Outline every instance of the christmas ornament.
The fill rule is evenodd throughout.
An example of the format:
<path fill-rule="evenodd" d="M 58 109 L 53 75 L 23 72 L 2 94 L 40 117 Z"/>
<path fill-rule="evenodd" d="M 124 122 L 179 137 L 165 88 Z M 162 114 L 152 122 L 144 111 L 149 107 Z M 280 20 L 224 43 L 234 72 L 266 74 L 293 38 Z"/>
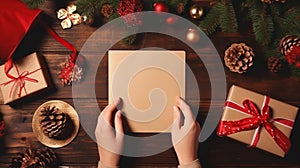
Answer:
<path fill-rule="evenodd" d="M 269 4 L 276 2 L 279 2 L 284 3 L 287 1 L 285 0 L 261 0 L 261 2 Z"/>
<path fill-rule="evenodd" d="M 61 25 L 63 29 L 71 28 L 73 23 L 73 25 L 77 25 L 81 23 L 82 23 L 82 17 L 77 13 L 73 13 L 75 12 L 77 8 L 76 5 L 72 4 L 71 4 L 65 9 L 61 9 L 57 11 L 57 18 L 61 20 L 62 20 Z"/>
<path fill-rule="evenodd" d="M 186 40 L 191 43 L 195 43 L 199 41 L 200 37 L 200 35 L 198 31 L 194 29 L 190 28 L 189 28 L 186 35 Z"/>
<path fill-rule="evenodd" d="M 85 24 L 89 25 L 92 25 L 94 22 L 94 18 L 86 15 L 84 15 L 82 16 L 82 20 Z"/>
<path fill-rule="evenodd" d="M 190 15 L 193 19 L 200 19 L 203 15 L 204 11 L 203 6 L 202 8 L 199 4 L 195 4 L 191 6 L 189 11 Z"/>
<path fill-rule="evenodd" d="M 280 58 L 272 56 L 273 57 L 269 57 L 268 60 L 268 68 L 271 72 L 276 73 L 280 72 L 281 71 L 283 67 L 283 63 Z"/>
<path fill-rule="evenodd" d="M 289 35 L 284 37 L 283 37 L 280 42 L 279 46 L 279 50 L 285 57 L 289 63 L 294 65 L 298 68 L 300 68 L 300 37 L 298 36 L 293 36 Z"/>
<path fill-rule="evenodd" d="M 245 72 L 246 72 L 247 69 L 253 65 L 253 61 L 254 55 L 252 48 L 248 46 L 244 43 L 238 43 L 240 44 L 234 43 L 225 51 L 225 55 L 224 57 L 225 65 L 231 70 L 229 71 L 235 72 L 241 74 Z"/>
<path fill-rule="evenodd" d="M 65 127 L 66 127 L 67 120 L 69 120 L 69 117 L 62 111 L 58 108 L 54 106 L 46 106 L 42 108 L 40 115 L 40 124 L 42 128 L 44 134 L 51 138 L 55 138 L 60 139 L 61 135 L 65 133 L 66 131 Z"/>
<path fill-rule="evenodd" d="M 25 149 L 23 153 L 18 153 L 16 156 L 12 157 L 11 162 L 9 168 L 57 168 L 58 166 L 58 160 L 55 154 L 52 150 L 47 148 L 41 149 L 34 149 L 30 147 L 31 148 Z"/>
<path fill-rule="evenodd" d="M 65 102 L 58 100 L 52 100 L 44 103 L 38 107 L 33 116 L 32 123 L 32 129 L 34 134 L 39 141 L 46 146 L 53 148 L 57 148 L 62 147 L 72 142 L 76 136 L 78 132 L 79 128 L 79 118 L 76 111 L 72 106 Z"/>
<path fill-rule="evenodd" d="M 176 10 L 178 14 L 182 14 L 184 12 L 185 8 L 185 7 L 184 3 L 178 3 L 177 8 Z"/>
<path fill-rule="evenodd" d="M 154 10 L 154 11 L 159 12 L 169 12 L 169 8 L 165 3 L 161 2 L 157 2 L 153 4 Z"/>
<path fill-rule="evenodd" d="M 120 0 L 118 9 L 117 10 L 119 15 L 122 16 L 126 16 L 124 17 L 123 17 L 125 22 L 128 24 L 133 25 L 139 25 L 141 24 L 141 20 L 138 20 L 136 17 L 136 15 L 131 15 L 127 16 L 125 15 L 131 14 L 133 13 L 142 11 L 143 8 L 142 3 L 140 0 Z"/>
<path fill-rule="evenodd" d="M 101 9 L 101 12 L 104 17 L 108 18 L 112 15 L 114 11 L 113 8 L 110 4 L 104 4 Z"/>

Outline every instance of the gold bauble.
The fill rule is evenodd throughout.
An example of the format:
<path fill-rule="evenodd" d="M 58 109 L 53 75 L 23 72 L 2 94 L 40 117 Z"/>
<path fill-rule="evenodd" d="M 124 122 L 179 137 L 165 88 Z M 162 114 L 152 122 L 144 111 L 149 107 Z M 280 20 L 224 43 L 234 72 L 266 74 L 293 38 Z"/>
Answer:
<path fill-rule="evenodd" d="M 190 15 L 193 19 L 197 19 L 201 18 L 204 12 L 203 6 L 202 8 L 199 4 L 195 4 L 191 6 L 189 11 Z"/>
<path fill-rule="evenodd" d="M 195 43 L 199 41 L 200 37 L 200 35 L 198 31 L 192 28 L 189 28 L 186 35 L 186 40 L 191 43 Z"/>

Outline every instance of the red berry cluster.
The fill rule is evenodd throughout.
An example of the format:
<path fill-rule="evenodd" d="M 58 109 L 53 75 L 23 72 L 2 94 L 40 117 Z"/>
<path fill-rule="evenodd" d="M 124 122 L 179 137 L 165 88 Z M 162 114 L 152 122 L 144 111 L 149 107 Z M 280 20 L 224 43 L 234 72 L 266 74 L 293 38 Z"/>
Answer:
<path fill-rule="evenodd" d="M 140 0 L 121 0 L 119 4 L 118 10 L 118 14 L 124 18 L 125 22 L 131 25 L 136 25 L 141 24 L 141 21 L 136 18 L 136 15 L 127 15 L 137 12 L 141 12 L 143 8 L 142 3 Z"/>
<path fill-rule="evenodd" d="M 289 50 L 291 51 L 287 53 L 285 57 L 286 57 L 287 61 L 291 64 L 293 64 L 298 68 L 300 68 L 300 46 L 293 46 L 291 50 Z"/>

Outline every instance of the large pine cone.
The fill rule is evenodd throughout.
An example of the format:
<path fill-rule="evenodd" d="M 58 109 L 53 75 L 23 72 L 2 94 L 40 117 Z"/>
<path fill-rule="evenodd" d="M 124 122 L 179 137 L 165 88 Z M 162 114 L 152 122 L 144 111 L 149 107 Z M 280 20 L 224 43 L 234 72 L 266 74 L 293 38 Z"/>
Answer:
<path fill-rule="evenodd" d="M 240 74 L 241 74 L 247 71 L 247 69 L 253 65 L 253 61 L 254 55 L 252 48 L 248 46 L 244 43 L 238 43 L 240 44 L 234 43 L 225 51 L 225 55 L 224 58 L 225 64 L 230 70 L 230 71 L 239 73 Z"/>
<path fill-rule="evenodd" d="M 52 150 L 47 148 L 41 150 L 39 149 L 34 149 L 28 148 L 30 149 L 26 149 L 23 153 L 19 153 L 14 157 L 11 160 L 10 168 L 57 168 L 58 166 L 58 160 L 56 156 Z"/>
<path fill-rule="evenodd" d="M 285 57 L 286 55 L 286 54 L 290 52 L 293 46 L 300 46 L 300 38 L 299 36 L 295 36 L 288 35 L 284 37 L 283 37 L 280 42 L 279 46 L 279 50 Z"/>
<path fill-rule="evenodd" d="M 41 110 L 40 119 L 40 124 L 42 128 L 44 134 L 51 138 L 58 138 L 63 132 L 64 128 L 65 128 L 68 116 L 55 106 L 46 106 Z"/>

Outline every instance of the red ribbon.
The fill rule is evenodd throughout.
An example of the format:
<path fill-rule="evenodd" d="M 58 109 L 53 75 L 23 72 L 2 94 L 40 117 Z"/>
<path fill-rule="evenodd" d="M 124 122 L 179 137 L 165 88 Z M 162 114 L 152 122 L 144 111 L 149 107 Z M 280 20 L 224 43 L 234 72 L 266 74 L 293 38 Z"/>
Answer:
<path fill-rule="evenodd" d="M 62 38 L 52 29 L 47 25 L 45 23 L 41 22 L 40 22 L 42 25 L 53 38 L 60 43 L 73 52 L 72 53 L 71 55 L 70 53 L 71 60 L 74 64 L 76 60 L 78 55 L 77 50 L 74 46 L 67 41 Z"/>
<path fill-rule="evenodd" d="M 0 124 L 0 137 L 3 136 L 3 132 L 2 132 L 4 129 L 5 124 L 4 121 L 1 121 Z"/>
<path fill-rule="evenodd" d="M 289 138 L 284 135 L 281 131 L 272 124 L 274 122 L 278 123 L 287 127 L 292 128 L 294 123 L 294 121 L 282 118 L 271 118 L 269 104 L 271 98 L 266 95 L 261 110 L 261 114 L 253 102 L 247 99 L 243 101 L 243 105 L 242 106 L 234 102 L 226 101 L 225 108 L 229 108 L 248 115 L 252 117 L 250 117 L 235 121 L 221 121 L 217 130 L 218 135 L 223 136 L 233 134 L 241 131 L 250 130 L 256 129 L 250 146 L 255 147 L 259 141 L 261 128 L 264 127 L 281 149 L 286 153 L 288 152 L 291 146 Z"/>
<path fill-rule="evenodd" d="M 11 67 L 13 67 L 12 62 L 13 61 L 7 61 L 5 65 L 5 72 L 7 77 L 11 79 L 11 80 L 8 81 L 1 84 L 0 83 L 0 87 L 1 85 L 5 86 L 13 82 L 13 84 L 10 91 L 10 98 L 12 95 L 12 93 L 15 87 L 19 87 L 18 96 L 19 98 L 21 95 L 23 89 L 26 95 L 27 93 L 25 86 L 25 81 L 27 81 L 37 83 L 38 81 L 38 80 L 28 77 L 30 75 L 38 71 L 39 70 L 41 70 L 41 68 L 39 68 L 31 72 L 27 71 L 22 71 L 24 72 L 20 73 L 18 68 L 19 67 L 15 66 L 17 73 L 17 77 L 15 77 L 9 74 Z M 9 69 L 6 67 L 10 67 Z"/>

